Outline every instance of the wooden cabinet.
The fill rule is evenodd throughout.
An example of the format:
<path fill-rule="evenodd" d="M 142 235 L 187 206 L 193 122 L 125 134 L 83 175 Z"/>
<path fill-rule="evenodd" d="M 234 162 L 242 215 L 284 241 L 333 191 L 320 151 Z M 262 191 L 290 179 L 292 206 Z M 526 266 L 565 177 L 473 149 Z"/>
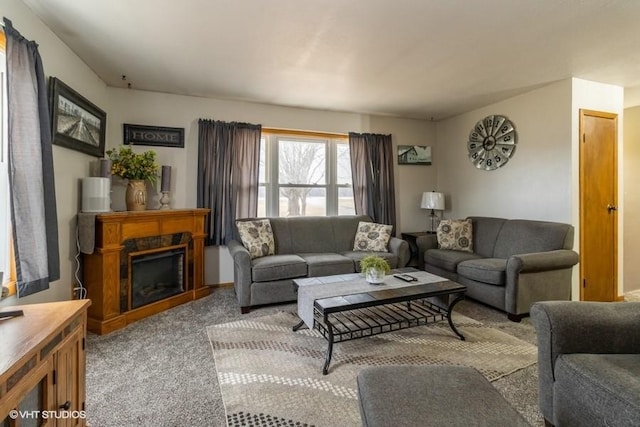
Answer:
<path fill-rule="evenodd" d="M 85 426 L 85 377 L 86 371 L 85 346 L 87 311 L 90 304 L 89 300 L 70 301 L 9 307 L 0 310 L 1 311 L 22 310 L 25 315 L 6 319 L 0 321 L 0 427 L 43 426 Z"/>

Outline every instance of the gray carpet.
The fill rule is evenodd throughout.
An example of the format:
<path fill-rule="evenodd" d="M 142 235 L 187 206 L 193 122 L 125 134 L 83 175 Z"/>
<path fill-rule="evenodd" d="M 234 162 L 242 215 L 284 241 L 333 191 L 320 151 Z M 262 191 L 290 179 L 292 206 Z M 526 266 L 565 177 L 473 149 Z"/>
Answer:
<path fill-rule="evenodd" d="M 213 357 L 206 331 L 207 326 L 242 319 L 247 319 L 295 309 L 295 304 L 278 305 L 254 310 L 249 314 L 241 315 L 232 289 L 220 289 L 207 297 L 175 308 L 143 320 L 105 336 L 89 335 L 87 355 L 87 403 L 88 421 L 92 427 L 169 426 L 225 426 L 224 409 L 217 380 Z M 537 369 L 535 365 L 502 378 L 492 383 L 519 412 L 535 425 L 544 425 L 537 409 Z M 535 332 L 528 318 L 519 324 L 507 321 L 505 314 L 471 301 L 464 301 L 456 306 L 456 311 L 490 326 L 535 344 Z"/>

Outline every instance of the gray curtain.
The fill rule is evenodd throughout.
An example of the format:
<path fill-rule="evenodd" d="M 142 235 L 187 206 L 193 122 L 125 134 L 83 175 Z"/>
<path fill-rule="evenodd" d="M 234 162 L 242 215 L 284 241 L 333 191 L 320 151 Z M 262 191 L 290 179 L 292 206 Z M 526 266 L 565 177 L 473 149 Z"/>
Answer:
<path fill-rule="evenodd" d="M 392 225 L 395 229 L 396 223 L 394 177 L 393 167 L 395 158 L 393 152 L 391 135 L 349 133 L 349 142 L 351 162 L 354 197 L 356 214 L 370 215 L 375 222 Z"/>
<path fill-rule="evenodd" d="M 9 179 L 11 198 L 11 214 L 17 278 L 17 297 L 23 297 L 47 289 L 50 282 L 60 278 L 57 220 L 50 119 L 45 78 L 37 44 L 24 38 L 14 29 L 10 20 L 4 18 L 6 41 L 8 116 Z"/>
<path fill-rule="evenodd" d="M 260 150 L 261 126 L 252 124 L 199 119 L 198 183 L 197 206 L 212 209 L 206 223 L 206 245 L 224 245 L 233 239 L 233 228 L 235 219 L 240 218 L 253 217 L 257 216 L 259 158 Z"/>

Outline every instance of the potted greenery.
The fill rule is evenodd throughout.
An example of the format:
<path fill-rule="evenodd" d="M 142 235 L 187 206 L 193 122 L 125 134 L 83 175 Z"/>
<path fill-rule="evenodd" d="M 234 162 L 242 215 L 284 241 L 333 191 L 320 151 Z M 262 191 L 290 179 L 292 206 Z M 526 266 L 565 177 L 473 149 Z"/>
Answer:
<path fill-rule="evenodd" d="M 364 274 L 367 281 L 372 284 L 378 284 L 382 283 L 386 274 L 390 272 L 390 267 L 387 261 L 381 257 L 373 254 L 363 257 L 360 261 L 360 271 Z"/>
<path fill-rule="evenodd" d="M 139 154 L 135 153 L 131 148 L 125 146 L 111 150 L 107 150 L 106 154 L 111 161 L 111 174 L 128 180 L 126 192 L 126 200 L 127 210 L 145 210 L 147 198 L 146 185 L 146 180 L 154 184 L 157 180 L 158 166 L 156 162 L 156 153 L 152 149 Z"/>

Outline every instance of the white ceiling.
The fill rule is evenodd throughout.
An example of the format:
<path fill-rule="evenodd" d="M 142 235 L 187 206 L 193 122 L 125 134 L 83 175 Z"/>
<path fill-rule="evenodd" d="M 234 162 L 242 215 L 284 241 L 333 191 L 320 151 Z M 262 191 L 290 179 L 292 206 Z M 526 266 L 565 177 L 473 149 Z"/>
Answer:
<path fill-rule="evenodd" d="M 574 77 L 622 86 L 640 100 L 640 0 L 236 0 L 23 0 L 50 28 L 110 86 L 162 92 L 310 108 L 433 119 L 438 120 L 506 98 L 558 80 Z M 627 106 L 636 100 L 627 98 Z"/>

